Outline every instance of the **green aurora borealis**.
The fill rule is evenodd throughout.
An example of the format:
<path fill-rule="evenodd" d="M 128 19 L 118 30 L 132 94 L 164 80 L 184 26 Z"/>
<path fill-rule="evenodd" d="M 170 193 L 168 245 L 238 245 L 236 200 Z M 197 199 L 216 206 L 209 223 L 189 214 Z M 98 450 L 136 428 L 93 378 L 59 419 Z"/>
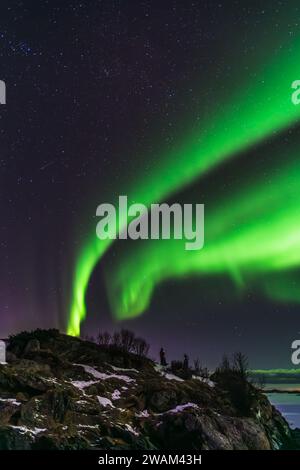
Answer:
<path fill-rule="evenodd" d="M 281 272 L 297 267 L 300 261 L 300 233 L 299 228 L 300 206 L 299 183 L 300 163 L 289 155 L 290 159 L 279 171 L 274 172 L 272 179 L 269 175 L 257 177 L 257 181 L 231 195 L 229 199 L 221 201 L 217 207 L 208 207 L 206 212 L 205 227 L 206 244 L 203 250 L 194 252 L 185 252 L 182 241 L 174 240 L 148 241 L 146 250 L 142 243 L 135 249 L 134 256 L 123 256 L 121 260 L 109 275 L 108 287 L 113 310 L 119 318 L 126 318 L 140 313 L 147 307 L 155 285 L 166 279 L 194 275 L 228 274 L 239 288 L 259 280 L 260 288 L 269 296 L 278 298 L 286 296 L 286 300 L 295 300 L 295 295 L 291 298 L 284 283 L 277 277 L 291 275 Z M 266 282 L 265 274 L 270 274 Z"/>
<path fill-rule="evenodd" d="M 117 318 L 128 318 L 142 313 L 148 305 L 155 286 L 165 279 L 194 275 L 229 274 L 241 288 L 248 282 L 260 282 L 261 273 L 267 273 L 269 277 L 260 283 L 261 289 L 269 296 L 289 298 L 288 288 L 280 294 L 278 276 L 283 277 L 300 264 L 300 197 L 299 190 L 300 166 L 298 153 L 297 149 L 282 156 L 281 168 L 266 175 L 258 176 L 256 180 L 238 188 L 227 200 L 223 200 L 211 210 L 206 205 L 205 224 L 205 248 L 198 252 L 184 251 L 181 241 L 145 241 L 139 245 L 133 258 L 127 253 L 107 275 L 107 286 L 113 312 Z M 201 124 L 197 132 L 180 142 L 176 151 L 157 156 L 149 166 L 147 173 L 139 172 L 128 188 L 127 194 L 129 201 L 136 201 L 148 205 L 165 200 L 196 180 L 201 182 L 201 177 L 225 161 L 234 157 L 238 163 L 239 154 L 295 124 L 300 119 L 300 106 L 294 106 L 291 101 L 291 83 L 300 77 L 300 38 L 296 37 L 283 48 L 275 49 L 265 65 L 249 71 L 248 83 L 236 84 L 236 93 L 230 93 L 224 90 L 222 102 L 211 103 L 211 117 Z M 80 334 L 80 325 L 87 313 L 85 295 L 93 270 L 111 244 L 111 240 L 99 241 L 94 230 L 89 234 L 78 255 L 74 275 L 68 330 L 69 334 L 76 335 Z M 127 224 L 125 219 L 119 230 Z"/>

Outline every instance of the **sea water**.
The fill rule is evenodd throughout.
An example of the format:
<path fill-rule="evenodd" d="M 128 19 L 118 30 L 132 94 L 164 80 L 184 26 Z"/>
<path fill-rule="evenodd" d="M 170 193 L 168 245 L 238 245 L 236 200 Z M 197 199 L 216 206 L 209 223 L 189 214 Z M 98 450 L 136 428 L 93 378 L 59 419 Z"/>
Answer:
<path fill-rule="evenodd" d="M 300 428 L 300 384 L 289 384 L 279 383 L 270 384 L 268 383 L 266 387 L 266 393 L 270 402 L 274 405 L 277 410 L 283 415 L 289 424 L 292 429 Z M 267 393 L 271 389 L 282 390 L 282 392 L 277 392 Z"/>

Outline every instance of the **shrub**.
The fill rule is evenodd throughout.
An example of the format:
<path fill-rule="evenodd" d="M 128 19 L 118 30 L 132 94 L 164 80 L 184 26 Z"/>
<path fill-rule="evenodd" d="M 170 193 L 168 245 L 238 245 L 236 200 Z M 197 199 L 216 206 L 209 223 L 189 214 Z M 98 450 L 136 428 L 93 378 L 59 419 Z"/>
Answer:
<path fill-rule="evenodd" d="M 133 349 L 136 354 L 141 357 L 143 356 L 147 356 L 150 346 L 143 338 L 135 338 L 134 341 L 133 345 Z"/>
<path fill-rule="evenodd" d="M 129 352 L 133 351 L 135 336 L 133 332 L 129 330 L 125 329 L 122 329 L 120 333 L 121 345 L 122 349 L 125 351 Z"/>
<path fill-rule="evenodd" d="M 119 332 L 114 332 L 112 336 L 109 332 L 100 332 L 97 337 L 97 342 L 98 344 L 107 348 L 111 348 L 112 350 L 121 351 L 128 353 L 134 353 L 141 357 L 147 356 L 149 349 L 149 345 L 143 338 L 135 337 L 135 334 L 129 330 L 123 329 Z"/>
<path fill-rule="evenodd" d="M 98 334 L 97 341 L 97 342 L 99 345 L 108 346 L 112 343 L 112 338 L 110 334 L 111 333 L 106 332 L 102 333 L 101 332 Z"/>
<path fill-rule="evenodd" d="M 251 409 L 254 403 L 255 397 L 255 390 L 251 383 L 248 382 L 248 361 L 246 356 L 239 352 L 234 354 L 232 364 L 230 362 L 226 355 L 224 356 L 220 365 L 216 370 L 212 377 L 213 380 L 219 384 L 222 388 L 228 392 L 230 400 L 240 415 L 245 416 L 251 416 Z"/>
<path fill-rule="evenodd" d="M 171 372 L 181 378 L 185 380 L 191 379 L 193 374 L 192 370 L 189 368 L 185 368 L 184 365 L 183 361 L 173 360 L 171 363 Z"/>

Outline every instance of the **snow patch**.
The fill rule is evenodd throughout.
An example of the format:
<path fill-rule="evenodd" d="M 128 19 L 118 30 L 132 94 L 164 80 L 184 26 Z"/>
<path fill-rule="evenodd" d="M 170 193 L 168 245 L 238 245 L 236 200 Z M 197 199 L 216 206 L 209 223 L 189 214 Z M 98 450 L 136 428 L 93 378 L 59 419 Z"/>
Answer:
<path fill-rule="evenodd" d="M 71 381 L 70 383 L 75 387 L 82 391 L 86 388 L 98 382 L 96 381 Z"/>
<path fill-rule="evenodd" d="M 206 384 L 211 387 L 215 387 L 215 383 L 213 382 L 208 378 L 206 378 L 198 376 L 193 375 L 192 378 L 193 379 L 201 381 L 201 382 Z"/>
<path fill-rule="evenodd" d="M 78 424 L 77 426 L 80 428 L 94 429 L 98 429 L 98 425 L 90 425 Z"/>
<path fill-rule="evenodd" d="M 135 416 L 141 418 L 148 418 L 150 416 L 148 410 L 146 410 L 148 409 L 144 410 L 138 413 L 135 413 Z"/>
<path fill-rule="evenodd" d="M 139 433 L 129 424 L 125 424 L 126 429 L 130 432 L 136 436 L 139 436 Z"/>
<path fill-rule="evenodd" d="M 166 374 L 161 374 L 168 380 L 175 380 L 180 382 L 184 382 L 184 380 L 177 376 L 173 374 L 169 373 L 164 373 Z"/>
<path fill-rule="evenodd" d="M 29 428 L 25 426 L 18 426 L 10 425 L 11 428 L 18 430 L 21 434 L 25 434 L 28 433 L 34 435 L 36 435 L 47 430 L 46 428 Z"/>
<path fill-rule="evenodd" d="M 187 404 L 179 405 L 178 405 L 174 408 L 166 412 L 169 413 L 177 413 L 182 411 L 188 408 L 198 408 L 198 405 L 193 403 L 185 403 Z"/>
<path fill-rule="evenodd" d="M 105 397 L 97 396 L 98 400 L 101 405 L 105 407 L 110 406 L 110 407 L 114 408 L 114 406 L 111 400 Z"/>
<path fill-rule="evenodd" d="M 112 369 L 116 371 L 128 372 L 132 372 L 139 373 L 139 371 L 133 368 L 120 368 L 109 364 Z"/>
<path fill-rule="evenodd" d="M 56 384 L 58 383 L 56 378 L 48 378 L 45 377 L 41 379 L 44 380 L 44 381 Z"/>
<path fill-rule="evenodd" d="M 17 401 L 17 400 L 13 398 L 11 399 L 6 399 L 0 398 L 0 402 L 3 402 L 8 403 L 18 406 L 22 405 L 21 404 L 21 403 Z"/>
<path fill-rule="evenodd" d="M 115 378 L 121 380 L 122 380 L 128 383 L 133 382 L 135 382 L 135 380 L 125 375 L 111 374 L 103 373 L 98 371 L 94 368 L 93 367 L 82 364 L 73 364 L 84 368 L 84 370 L 95 378 L 102 380 L 105 380 Z"/>
<path fill-rule="evenodd" d="M 119 390 L 117 389 L 116 388 L 112 394 L 112 400 L 119 400 L 121 398 L 121 394 Z"/>
<path fill-rule="evenodd" d="M 157 372 L 168 380 L 175 380 L 181 382 L 185 381 L 184 380 L 177 376 L 171 373 L 168 373 L 167 370 L 167 366 L 161 366 L 161 365 L 156 363 L 154 367 L 155 371 Z"/>

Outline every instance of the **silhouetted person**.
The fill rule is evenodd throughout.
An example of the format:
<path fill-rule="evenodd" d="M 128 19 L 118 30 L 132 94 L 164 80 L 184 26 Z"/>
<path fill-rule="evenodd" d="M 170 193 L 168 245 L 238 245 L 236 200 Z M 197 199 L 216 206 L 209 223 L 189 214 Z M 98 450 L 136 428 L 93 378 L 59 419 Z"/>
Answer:
<path fill-rule="evenodd" d="M 162 366 L 166 366 L 167 365 L 165 351 L 162 347 L 160 350 L 160 363 Z"/>
<path fill-rule="evenodd" d="M 183 368 L 186 370 L 189 368 L 189 358 L 187 354 L 184 354 Z"/>

